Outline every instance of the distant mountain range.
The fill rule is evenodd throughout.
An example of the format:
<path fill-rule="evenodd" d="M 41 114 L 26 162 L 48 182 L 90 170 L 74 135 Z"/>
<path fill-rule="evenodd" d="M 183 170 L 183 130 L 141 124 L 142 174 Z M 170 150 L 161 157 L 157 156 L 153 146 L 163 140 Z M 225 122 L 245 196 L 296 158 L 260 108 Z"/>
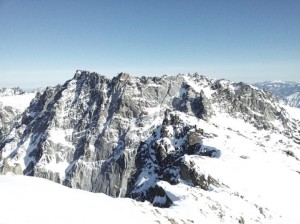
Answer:
<path fill-rule="evenodd" d="M 255 83 L 254 86 L 271 92 L 275 95 L 285 104 L 294 107 L 300 108 L 300 83 L 296 82 L 282 81 L 265 81 L 267 82 L 263 82 Z"/>
<path fill-rule="evenodd" d="M 14 88 L 0 88 L 0 97 L 9 96 L 20 95 L 26 93 L 23 90 L 18 87 Z"/>
<path fill-rule="evenodd" d="M 6 134 L 10 131 L 12 127 L 15 123 L 21 116 L 21 115 L 29 105 L 31 100 L 35 97 L 35 93 L 27 93 L 21 89 L 17 87 L 18 88 L 0 88 L 0 142 L 5 138 Z"/>

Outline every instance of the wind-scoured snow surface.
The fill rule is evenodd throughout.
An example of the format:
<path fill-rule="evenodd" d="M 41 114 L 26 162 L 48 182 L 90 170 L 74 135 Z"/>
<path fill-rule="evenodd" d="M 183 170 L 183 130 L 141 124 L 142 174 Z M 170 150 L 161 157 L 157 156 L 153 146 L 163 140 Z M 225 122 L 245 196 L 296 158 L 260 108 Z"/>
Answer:
<path fill-rule="evenodd" d="M 300 165 L 299 160 L 289 156 L 283 156 L 282 149 L 286 150 L 291 149 L 297 153 L 297 158 L 299 158 L 299 147 L 293 144 L 291 140 L 280 135 L 266 131 L 258 131 L 250 125 L 238 119 L 233 119 L 229 117 L 218 114 L 210 123 L 200 122 L 201 126 L 217 136 L 211 139 L 204 139 L 202 144 L 222 150 L 222 155 L 219 159 L 195 156 L 186 156 L 186 159 L 196 164 L 197 168 L 210 175 L 227 186 L 220 188 L 215 188 L 210 191 L 201 192 L 203 196 L 208 198 L 208 204 L 214 202 L 222 208 L 218 216 L 223 216 L 225 223 L 235 223 L 230 217 L 239 214 L 244 218 L 245 223 L 300 223 L 300 216 L 297 211 L 300 207 L 300 178 L 299 174 Z M 280 142 L 286 142 L 285 146 L 280 144 Z M 199 206 L 199 202 L 198 209 L 206 207 L 204 206 Z M 261 214 L 257 214 L 258 209 Z"/>
<path fill-rule="evenodd" d="M 168 223 L 168 219 L 161 214 L 148 203 L 140 203 L 130 199 L 115 199 L 101 193 L 92 193 L 80 190 L 72 189 L 41 178 L 21 176 L 11 176 L 0 176 L 0 196 L 1 200 L 0 207 L 0 224 L 63 224 L 70 223 L 74 224 L 93 223 L 134 223 L 138 224 L 143 223 Z"/>
<path fill-rule="evenodd" d="M 130 197 L 137 200 L 120 198 L 114 199 L 99 193 L 90 193 L 79 190 L 70 189 L 42 179 L 17 176 L 0 176 L 0 223 L 46 223 L 120 223 L 263 223 L 278 223 L 300 224 L 300 218 L 300 109 L 283 106 L 269 93 L 244 83 L 235 83 L 225 80 L 217 80 L 197 75 L 189 76 L 143 78 L 131 77 L 126 74 L 121 74 L 111 80 L 99 75 L 86 72 L 77 72 L 74 79 L 67 81 L 65 85 L 47 89 L 35 98 L 20 121 L 11 129 L 0 148 L 0 171 L 5 174 L 24 174 L 46 178 L 73 188 L 79 188 L 94 192 L 101 192 L 116 197 Z"/>

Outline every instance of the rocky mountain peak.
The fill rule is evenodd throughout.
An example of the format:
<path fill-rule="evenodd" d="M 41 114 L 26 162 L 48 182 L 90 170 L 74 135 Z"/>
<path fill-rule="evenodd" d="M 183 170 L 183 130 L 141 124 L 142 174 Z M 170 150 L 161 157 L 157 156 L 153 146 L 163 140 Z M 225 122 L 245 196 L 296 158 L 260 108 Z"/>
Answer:
<path fill-rule="evenodd" d="M 298 123 L 289 119 L 285 111 L 271 94 L 244 83 L 235 83 L 225 80 L 217 80 L 196 74 L 188 75 L 153 77 L 133 77 L 123 72 L 111 79 L 98 74 L 78 70 L 72 79 L 62 85 L 46 88 L 43 93 L 38 93 L 20 119 L 1 143 L 0 148 L 0 169 L 2 173 L 21 171 L 23 174 L 46 178 L 73 188 L 78 188 L 94 192 L 102 192 L 115 197 L 126 196 L 142 201 L 146 200 L 158 206 L 167 207 L 173 202 L 159 184 L 163 180 L 174 185 L 182 182 L 208 190 L 213 186 L 222 186 L 221 182 L 198 171 L 193 164 L 186 161 L 184 156 L 191 155 L 213 158 L 218 158 L 222 155 L 220 149 L 203 144 L 202 139 L 215 137 L 198 123 L 206 122 L 222 113 L 230 117 L 241 119 L 258 129 L 271 130 L 276 132 L 293 133 L 299 129 Z"/>

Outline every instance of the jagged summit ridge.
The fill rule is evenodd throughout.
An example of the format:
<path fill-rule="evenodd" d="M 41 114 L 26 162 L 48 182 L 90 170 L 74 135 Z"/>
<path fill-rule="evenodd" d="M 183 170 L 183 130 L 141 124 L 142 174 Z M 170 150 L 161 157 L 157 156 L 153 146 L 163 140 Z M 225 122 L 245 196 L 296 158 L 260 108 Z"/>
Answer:
<path fill-rule="evenodd" d="M 270 120 L 274 120 L 282 111 L 273 97 L 242 83 L 233 83 L 223 80 L 215 80 L 200 76 L 148 77 L 132 77 L 125 73 L 121 73 L 112 79 L 85 71 L 77 71 L 73 79 L 68 81 L 64 85 L 46 89 L 42 94 L 38 94 L 26 112 L 17 130 L 26 127 L 22 136 L 17 136 L 22 139 L 21 148 L 24 141 L 30 141 L 34 155 L 22 165 L 28 175 L 36 173 L 40 160 L 44 161 L 44 151 L 39 146 L 39 152 L 34 152 L 38 145 L 49 143 L 50 148 L 62 148 L 72 154 L 61 160 L 73 164 L 68 166 L 68 172 L 77 167 L 72 163 L 81 159 L 89 161 L 98 161 L 108 157 L 119 151 L 124 152 L 124 139 L 127 143 L 126 148 L 136 150 L 136 143 L 130 144 L 132 140 L 127 138 L 132 137 L 143 140 L 150 132 L 148 125 L 152 131 L 155 127 L 152 121 L 156 120 L 161 123 L 166 109 L 184 112 L 195 116 L 201 119 L 207 119 L 218 110 L 225 110 L 235 116 L 240 113 L 243 118 L 250 121 L 259 119 L 267 125 L 271 125 Z M 65 184 L 70 184 L 74 178 L 69 178 L 66 172 Z M 57 143 L 53 138 L 62 133 L 61 141 Z M 55 176 L 56 181 L 62 182 L 64 177 Z M 270 100 L 270 107 L 263 106 L 267 100 Z M 1 154 L 5 154 L 6 148 L 11 144 L 6 144 Z M 39 134 L 39 138 L 31 138 Z M 256 93 L 259 97 L 253 97 Z M 60 161 L 59 157 L 55 160 Z"/>

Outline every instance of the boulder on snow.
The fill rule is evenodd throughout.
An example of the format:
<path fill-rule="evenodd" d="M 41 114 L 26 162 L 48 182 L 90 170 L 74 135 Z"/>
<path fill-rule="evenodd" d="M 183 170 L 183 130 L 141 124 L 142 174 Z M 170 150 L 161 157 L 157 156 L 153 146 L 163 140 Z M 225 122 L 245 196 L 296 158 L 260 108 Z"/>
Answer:
<path fill-rule="evenodd" d="M 4 160 L 3 158 L 3 163 L 1 168 L 0 166 L 0 174 L 5 175 L 9 173 L 11 173 L 17 175 L 23 175 L 23 171 L 20 164 L 16 163 L 12 165 L 9 164 L 7 160 L 7 158 L 5 158 Z"/>
<path fill-rule="evenodd" d="M 195 168 L 193 163 L 189 162 L 183 162 L 180 168 L 180 175 L 181 179 L 185 181 L 190 182 L 195 186 L 201 186 L 199 187 L 205 190 L 209 190 L 210 188 L 210 184 L 215 183 L 217 182 L 209 175 L 206 175 L 202 173 L 201 173 Z"/>

